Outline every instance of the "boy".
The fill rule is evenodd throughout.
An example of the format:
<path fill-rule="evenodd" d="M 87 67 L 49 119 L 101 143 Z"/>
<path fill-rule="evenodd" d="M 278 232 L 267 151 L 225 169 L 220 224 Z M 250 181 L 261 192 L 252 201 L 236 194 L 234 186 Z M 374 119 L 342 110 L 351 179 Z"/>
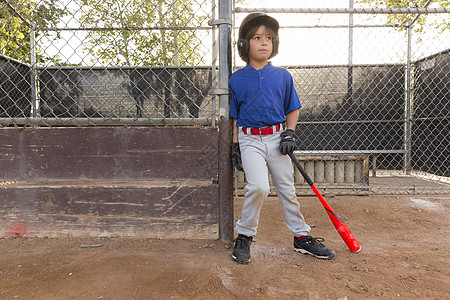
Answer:
<path fill-rule="evenodd" d="M 233 120 L 233 135 L 232 160 L 237 169 L 245 172 L 248 183 L 240 220 L 236 222 L 235 231 L 238 235 L 235 242 L 232 258 L 239 263 L 248 263 L 250 259 L 250 246 L 257 230 L 262 205 L 269 193 L 268 171 L 270 171 L 276 191 L 281 203 L 287 227 L 294 234 L 294 250 L 304 254 L 309 254 L 322 259 L 332 259 L 336 255 L 321 243 L 322 239 L 309 236 L 310 229 L 300 212 L 296 196 L 293 175 L 294 171 L 289 156 L 295 149 L 294 133 L 298 117 L 298 110 L 301 106 L 298 96 L 293 85 L 293 79 L 286 69 L 275 67 L 268 61 L 278 53 L 278 33 L 279 25 L 277 20 L 263 13 L 251 13 L 244 19 L 239 29 L 238 51 L 241 58 L 247 63 L 245 67 L 235 72 L 231 77 L 229 82 L 231 94 L 231 116 Z"/>

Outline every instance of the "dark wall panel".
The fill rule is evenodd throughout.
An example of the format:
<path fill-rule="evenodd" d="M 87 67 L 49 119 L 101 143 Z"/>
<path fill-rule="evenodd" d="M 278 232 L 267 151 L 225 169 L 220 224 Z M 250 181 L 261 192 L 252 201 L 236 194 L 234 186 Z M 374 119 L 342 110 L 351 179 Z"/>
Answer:
<path fill-rule="evenodd" d="M 29 117 L 31 112 L 31 67 L 14 61 L 0 55 L 0 118 Z"/>
<path fill-rule="evenodd" d="M 184 179 L 207 180 L 217 180 L 218 173 L 217 152 L 217 130 L 208 128 L 162 128 L 89 127 L 85 128 L 47 128 L 29 129 L 5 128 L 0 130 L 0 180 L 97 180 L 101 179 L 116 180 L 144 180 L 157 179 L 180 180 Z"/>
<path fill-rule="evenodd" d="M 443 176 L 450 176 L 450 65 L 450 50 L 447 50 L 414 63 L 414 116 L 412 128 L 412 152 L 411 157 L 412 163 L 412 167 L 419 170 Z"/>

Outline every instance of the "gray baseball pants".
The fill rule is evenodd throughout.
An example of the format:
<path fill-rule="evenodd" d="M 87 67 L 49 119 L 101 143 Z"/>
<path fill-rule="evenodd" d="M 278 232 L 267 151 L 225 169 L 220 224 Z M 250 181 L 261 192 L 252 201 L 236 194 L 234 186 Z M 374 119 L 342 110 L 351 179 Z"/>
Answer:
<path fill-rule="evenodd" d="M 280 201 L 284 215 L 286 225 L 294 236 L 307 236 L 312 228 L 306 224 L 303 216 L 300 212 L 295 190 L 294 179 L 294 170 L 289 156 L 281 154 L 279 149 L 281 132 L 263 136 L 257 135 L 244 134 L 239 126 L 239 141 L 243 167 L 247 181 L 246 192 L 240 220 L 236 221 L 235 232 L 246 236 L 256 236 L 262 206 L 270 191 L 268 170 L 270 171 L 277 195 Z"/>

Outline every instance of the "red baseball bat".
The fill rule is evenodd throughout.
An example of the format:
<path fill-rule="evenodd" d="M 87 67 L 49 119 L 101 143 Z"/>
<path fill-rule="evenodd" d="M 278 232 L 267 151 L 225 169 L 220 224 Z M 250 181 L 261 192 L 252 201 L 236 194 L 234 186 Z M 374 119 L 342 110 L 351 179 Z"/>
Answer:
<path fill-rule="evenodd" d="M 289 155 L 291 159 L 306 181 L 310 186 L 320 201 L 327 213 L 337 231 L 348 247 L 352 252 L 356 253 L 360 251 L 361 247 L 360 245 L 350 230 L 344 222 L 330 206 L 325 200 L 315 186 L 313 182 L 309 176 L 305 171 L 293 153 Z"/>

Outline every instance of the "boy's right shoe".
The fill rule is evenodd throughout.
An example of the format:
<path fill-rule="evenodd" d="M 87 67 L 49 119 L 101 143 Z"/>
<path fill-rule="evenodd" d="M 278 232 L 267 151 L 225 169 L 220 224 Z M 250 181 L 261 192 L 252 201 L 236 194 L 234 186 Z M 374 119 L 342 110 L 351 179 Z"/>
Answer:
<path fill-rule="evenodd" d="M 235 244 L 234 249 L 232 255 L 233 260 L 234 260 L 239 263 L 243 264 L 247 264 L 250 260 L 251 255 L 250 254 L 250 246 L 252 242 L 253 238 L 254 237 L 249 237 L 239 234 L 237 238 L 235 240 Z"/>
<path fill-rule="evenodd" d="M 324 246 L 321 242 L 325 240 L 322 238 L 314 238 L 310 236 L 307 236 L 299 240 L 294 236 L 294 250 L 303 254 L 308 254 L 316 257 L 317 258 L 329 260 L 335 258 L 335 253 Z"/>

